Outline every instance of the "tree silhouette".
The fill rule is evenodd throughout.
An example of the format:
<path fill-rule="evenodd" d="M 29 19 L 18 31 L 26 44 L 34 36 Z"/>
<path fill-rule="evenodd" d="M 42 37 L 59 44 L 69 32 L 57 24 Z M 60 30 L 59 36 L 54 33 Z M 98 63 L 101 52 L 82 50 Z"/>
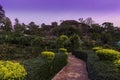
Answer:
<path fill-rule="evenodd" d="M 20 33 L 24 33 L 26 29 L 26 25 L 24 23 L 20 24 L 18 19 L 16 18 L 15 20 L 14 31 Z"/>

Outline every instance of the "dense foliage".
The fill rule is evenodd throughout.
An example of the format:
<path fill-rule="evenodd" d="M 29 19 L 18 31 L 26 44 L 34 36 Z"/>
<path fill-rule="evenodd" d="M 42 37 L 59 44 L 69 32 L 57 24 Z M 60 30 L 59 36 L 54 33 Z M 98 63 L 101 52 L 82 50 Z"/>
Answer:
<path fill-rule="evenodd" d="M 68 41 L 68 37 L 65 35 L 60 35 L 62 36 L 58 37 L 57 42 L 58 48 L 63 47 L 64 47 L 67 41 Z"/>
<path fill-rule="evenodd" d="M 120 52 L 110 49 L 100 49 L 102 50 L 97 50 L 96 52 L 100 59 L 101 60 L 108 60 L 112 61 L 118 59 L 120 59 Z"/>
<path fill-rule="evenodd" d="M 55 55 L 55 53 L 50 51 L 44 51 L 42 52 L 41 53 L 42 57 L 45 58 L 46 58 L 50 61 L 52 61 L 54 59 Z"/>
<path fill-rule="evenodd" d="M 55 52 L 55 54 L 52 52 L 47 52 L 47 54 L 51 54 L 49 55 L 54 54 L 55 55 L 54 60 L 50 61 L 47 61 L 49 60 L 45 58 L 40 56 L 36 58 L 28 60 L 23 63 L 24 64 L 28 74 L 26 78 L 28 80 L 51 80 L 52 77 L 60 70 L 67 64 L 68 60 L 68 55 L 64 53 L 60 53 L 59 51 L 57 52 Z M 43 53 L 46 54 L 46 51 Z"/>
<path fill-rule="evenodd" d="M 120 80 L 120 69 L 119 71 L 118 66 L 115 66 L 118 65 L 118 62 L 112 63 L 114 62 L 110 61 L 103 61 L 99 60 L 99 58 L 95 52 L 91 51 L 86 51 L 86 53 L 88 53 L 87 67 L 88 69 L 89 76 L 91 80 Z M 116 65 L 114 64 L 116 63 Z"/>
<path fill-rule="evenodd" d="M 120 71 L 120 59 L 117 60 L 115 60 L 114 63 L 117 67 L 117 69 L 118 67 Z"/>
<path fill-rule="evenodd" d="M 72 53 L 75 57 L 79 58 L 87 62 L 87 57 L 88 59 L 87 53 L 83 52 L 85 51 L 79 50 L 74 50 Z"/>
<path fill-rule="evenodd" d="M 0 61 L 0 80 L 22 80 L 28 72 L 28 74 L 26 78 L 26 80 L 51 80 L 52 77 L 67 64 L 68 60 L 68 52 L 66 51 L 71 51 L 73 55 L 86 61 L 90 78 L 92 80 L 120 80 L 120 51 L 120 45 L 119 47 L 118 43 L 120 40 L 120 28 L 113 25 L 113 23 L 109 22 L 105 22 L 101 25 L 95 23 L 91 23 L 94 21 L 90 18 L 88 18 L 84 20 L 80 17 L 79 21 L 73 20 L 67 20 L 63 21 L 59 24 L 59 26 L 57 22 L 52 22 L 51 25 L 47 25 L 44 23 L 41 24 L 41 26 L 37 25 L 33 21 L 28 24 L 22 23 L 21 24 L 17 18 L 15 19 L 15 23 L 13 26 L 11 20 L 7 17 L 5 16 L 5 12 L 2 7 L 1 5 L 0 8 L 0 60 L 14 60 L 19 61 L 25 65 L 26 73 L 23 66 L 18 63 L 14 63 L 7 61 Z M 90 51 L 86 52 L 80 50 L 88 49 L 87 50 L 92 48 L 92 46 L 94 51 L 94 52 Z M 104 49 L 103 47 L 108 48 L 112 48 L 110 49 Z M 93 46 L 103 46 L 101 47 L 95 47 Z M 17 73 L 19 72 L 20 74 Z"/>
<path fill-rule="evenodd" d="M 24 80 L 25 76 L 27 75 L 27 73 L 23 66 L 18 63 L 14 63 L 10 61 L 0 61 L 0 80 Z"/>
<path fill-rule="evenodd" d="M 79 35 L 75 34 L 71 36 L 70 39 L 71 45 L 72 49 L 71 47 L 72 51 L 79 49 L 81 43 L 80 40 L 81 42 Z"/>
<path fill-rule="evenodd" d="M 94 47 L 91 49 L 95 51 L 103 49 L 102 47 Z"/>

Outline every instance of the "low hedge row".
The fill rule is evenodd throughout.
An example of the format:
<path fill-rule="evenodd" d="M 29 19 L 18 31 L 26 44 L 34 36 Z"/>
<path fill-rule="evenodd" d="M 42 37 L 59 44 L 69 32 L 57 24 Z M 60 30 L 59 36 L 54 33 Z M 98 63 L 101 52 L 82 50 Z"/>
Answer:
<path fill-rule="evenodd" d="M 110 49 L 99 49 L 101 50 L 97 50 L 96 52 L 100 59 L 101 60 L 106 60 L 113 61 L 117 59 L 120 59 L 120 52 Z"/>
<path fill-rule="evenodd" d="M 66 53 L 58 51 L 59 52 L 54 52 L 55 54 L 55 56 L 53 60 L 51 61 L 48 60 L 48 56 L 46 57 L 40 56 L 36 58 L 28 60 L 22 63 L 25 65 L 26 70 L 28 74 L 26 78 L 26 80 L 51 80 L 52 77 L 58 72 L 66 65 L 68 61 L 67 62 L 68 56 Z"/>
<path fill-rule="evenodd" d="M 118 55 L 119 55 L 119 52 L 114 50 L 106 49 L 101 48 L 103 47 L 97 47 L 93 48 L 93 51 L 89 50 L 80 51 L 80 50 L 72 52 L 72 54 L 81 59 L 85 61 L 86 61 L 87 67 L 87 68 L 89 75 L 90 80 L 120 80 L 120 59 Z M 96 53 L 97 51 L 97 55 Z M 116 60 L 117 59 L 119 60 Z"/>
<path fill-rule="evenodd" d="M 107 61 L 101 60 L 103 61 L 99 60 L 99 58 L 95 52 L 91 51 L 86 51 L 88 54 L 87 67 L 89 75 L 90 80 L 120 80 L 120 71 L 116 65 L 119 65 L 117 64 L 120 62 L 116 62 L 116 64 L 115 66 L 115 63 L 111 62 L 113 61 Z"/>

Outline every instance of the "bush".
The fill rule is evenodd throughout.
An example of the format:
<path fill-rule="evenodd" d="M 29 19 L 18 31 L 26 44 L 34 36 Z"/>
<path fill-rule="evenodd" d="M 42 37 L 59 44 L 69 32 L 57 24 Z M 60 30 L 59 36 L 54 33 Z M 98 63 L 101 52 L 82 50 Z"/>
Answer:
<path fill-rule="evenodd" d="M 51 72 L 50 74 L 51 70 L 50 71 L 51 67 L 51 62 L 47 62 L 49 61 L 47 60 L 46 59 L 39 56 L 39 57 L 27 60 L 22 63 L 25 65 L 25 68 L 28 74 L 26 77 L 26 80 L 51 80 L 49 79 L 51 76 Z"/>
<path fill-rule="evenodd" d="M 24 78 L 27 74 L 23 66 L 18 63 L 14 63 L 10 61 L 0 61 L 0 80 L 24 80 Z"/>
<path fill-rule="evenodd" d="M 116 67 L 120 70 L 120 58 L 119 60 L 115 60 L 114 63 Z"/>
<path fill-rule="evenodd" d="M 67 49 L 63 48 L 59 48 L 59 51 L 63 52 L 67 52 Z"/>
<path fill-rule="evenodd" d="M 53 62 L 53 70 L 54 74 L 61 70 L 68 62 L 68 52 L 60 52 L 60 51 L 56 53 L 55 58 Z"/>
<path fill-rule="evenodd" d="M 94 76 L 95 79 L 93 80 L 120 80 L 120 72 L 119 72 L 117 67 L 110 61 L 99 61 L 95 63 L 94 64 L 93 66 L 94 70 L 95 74 L 94 72 L 95 75 Z"/>
<path fill-rule="evenodd" d="M 33 47 L 34 46 L 41 46 L 39 47 L 43 46 L 43 39 L 41 37 L 38 37 L 34 38 L 31 42 Z"/>
<path fill-rule="evenodd" d="M 120 80 L 120 72 L 119 72 L 117 67 L 112 63 L 114 62 L 108 61 L 100 61 L 97 55 L 98 54 L 96 54 L 92 51 L 86 51 L 88 54 L 87 67 L 89 75 L 90 80 Z"/>
<path fill-rule="evenodd" d="M 79 49 L 80 45 L 81 45 L 81 41 L 79 35 L 75 34 L 71 36 L 70 39 L 71 45 L 72 49 L 71 47 L 72 51 Z"/>
<path fill-rule="evenodd" d="M 59 52 L 54 53 L 49 51 L 45 51 L 40 54 L 45 55 L 45 57 L 43 55 L 42 57 L 40 56 L 36 58 L 28 60 L 22 63 L 24 64 L 28 74 L 26 78 L 26 80 L 51 80 L 57 72 L 59 72 L 67 63 L 68 55 L 67 55 L 64 53 L 57 53 Z M 48 61 L 48 59 L 46 57 L 48 57 L 50 55 L 52 54 L 52 59 L 53 59 L 52 61 Z M 54 58 L 54 60 L 53 57 L 53 53 L 55 55 Z M 52 51 L 54 51 L 53 49 Z M 51 57 L 50 58 L 51 60 Z"/>
<path fill-rule="evenodd" d="M 57 44 L 57 48 L 64 47 L 67 41 L 68 41 L 68 37 L 66 35 L 62 35 L 59 37 L 58 38 L 56 41 Z"/>
<path fill-rule="evenodd" d="M 75 57 L 79 58 L 87 62 L 87 56 L 88 58 L 87 53 L 83 52 L 85 51 L 75 50 L 77 51 L 73 51 L 72 54 L 76 56 Z"/>
<path fill-rule="evenodd" d="M 59 48 L 59 51 L 62 53 L 66 53 L 64 54 L 68 55 L 67 49 L 63 48 Z"/>
<path fill-rule="evenodd" d="M 100 49 L 102 50 L 97 50 L 96 52 L 100 59 L 101 60 L 108 60 L 112 61 L 118 59 L 120 59 L 120 52 L 110 49 Z"/>
<path fill-rule="evenodd" d="M 16 51 L 16 46 L 12 45 L 5 44 L 1 45 L 0 46 L 0 59 L 5 59 L 3 60 L 8 59 L 13 59 Z"/>
<path fill-rule="evenodd" d="M 45 51 L 41 52 L 42 57 L 46 58 L 50 61 L 52 61 L 54 59 L 55 55 L 55 53 L 50 51 Z"/>
<path fill-rule="evenodd" d="M 93 47 L 92 50 L 95 51 L 103 49 L 102 47 Z"/>

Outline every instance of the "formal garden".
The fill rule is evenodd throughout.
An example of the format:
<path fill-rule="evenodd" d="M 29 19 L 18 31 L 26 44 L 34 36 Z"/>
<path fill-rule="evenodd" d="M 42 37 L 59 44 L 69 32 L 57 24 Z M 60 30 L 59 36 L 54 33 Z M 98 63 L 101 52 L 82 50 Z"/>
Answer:
<path fill-rule="evenodd" d="M 28 25 L 23 23 L 20 23 L 18 19 L 15 19 L 15 23 L 13 26 L 9 18 L 5 16 L 5 14 L 1 6 L 0 7 L 0 59 L 0 80 L 51 80 L 68 62 L 68 57 L 71 52 L 75 57 L 81 59 L 86 62 L 87 68 L 88 73 L 90 80 L 120 80 L 120 46 L 115 44 L 119 42 L 120 40 L 120 28 L 113 25 L 114 24 L 109 22 L 105 22 L 101 25 L 97 24 L 92 24 L 90 25 L 84 22 L 89 22 L 90 18 L 85 19 L 85 21 L 83 22 L 79 22 L 74 20 L 68 20 L 61 22 L 58 26 L 58 22 L 52 22 L 51 25 L 41 24 L 40 26 L 35 24 L 35 22 L 30 22 Z"/>

